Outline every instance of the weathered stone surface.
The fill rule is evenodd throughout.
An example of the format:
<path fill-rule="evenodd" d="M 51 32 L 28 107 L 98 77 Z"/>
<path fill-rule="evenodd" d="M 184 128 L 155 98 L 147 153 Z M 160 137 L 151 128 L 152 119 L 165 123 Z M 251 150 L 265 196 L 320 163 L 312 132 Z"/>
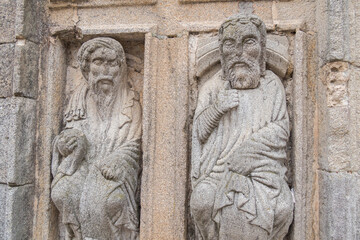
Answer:
<path fill-rule="evenodd" d="M 41 21 L 42 19 L 42 13 L 41 8 L 42 4 L 43 4 L 41 0 L 16 0 L 16 11 L 15 32 L 16 38 L 25 39 L 30 40 L 34 42 L 40 42 L 40 36 L 42 29 Z"/>
<path fill-rule="evenodd" d="M 12 95 L 12 88 L 13 72 L 15 56 L 15 45 L 13 44 L 4 44 L 0 45 L 0 97 L 7 97 Z"/>
<path fill-rule="evenodd" d="M 7 187 L 6 192 L 6 207 L 5 214 L 6 218 L 4 240 L 22 239 L 32 239 L 33 208 L 33 203 L 34 189 L 33 185 L 24 185 L 26 186 L 12 187 Z"/>
<path fill-rule="evenodd" d="M 51 3 L 58 3 L 65 2 L 78 3 L 87 2 L 90 0 L 50 0 Z"/>
<path fill-rule="evenodd" d="M 337 61 L 326 64 L 321 70 L 321 79 L 324 86 L 324 90 L 326 93 L 326 107 L 325 112 L 327 119 L 327 123 L 326 134 L 322 135 L 325 137 L 326 147 L 323 151 L 322 157 L 320 158 L 319 165 L 320 169 L 328 171 L 348 171 L 357 169 L 357 164 L 353 165 L 352 154 L 352 145 L 349 132 L 351 127 L 350 120 L 351 118 L 349 94 L 349 82 L 351 78 L 351 70 L 348 62 L 341 62 Z"/>
<path fill-rule="evenodd" d="M 0 43 L 9 42 L 14 42 L 15 40 L 15 17 L 16 13 L 15 11 L 16 5 L 16 1 L 10 0 L 1 0 L 0 3 L 0 14 L 1 18 L 0 25 L 0 33 L 1 31 L 0 39 Z"/>
<path fill-rule="evenodd" d="M 321 0 L 317 2 L 317 27 L 319 31 L 319 42 L 320 57 L 322 61 L 321 63 L 325 63 L 331 61 L 342 60 L 346 61 L 350 60 L 349 35 L 349 18 L 348 14 L 349 8 L 349 0 Z"/>
<path fill-rule="evenodd" d="M 37 98 L 38 81 L 38 74 L 39 52 L 39 46 L 32 42 L 25 40 L 17 40 L 15 47 L 15 56 L 13 80 L 13 92 L 15 96 L 22 96 L 32 98 Z"/>
<path fill-rule="evenodd" d="M 5 239 L 5 234 L 6 212 L 6 203 L 7 187 L 9 187 L 5 184 L 0 183 L 0 220 L 0 239 Z"/>
<path fill-rule="evenodd" d="M 346 239 L 353 240 L 358 239 L 358 234 L 360 215 L 359 207 L 360 197 L 358 189 L 359 187 L 359 176 L 354 173 L 332 173 L 321 171 L 319 171 L 319 186 L 320 192 L 319 207 L 320 235 L 320 239 Z"/>
<path fill-rule="evenodd" d="M 333 62 L 325 65 L 322 69 L 322 79 L 327 88 L 327 103 L 328 107 L 345 106 L 349 105 L 348 94 L 348 82 L 350 78 L 349 63 L 345 62 Z"/>
<path fill-rule="evenodd" d="M 33 182 L 34 174 L 34 153 L 36 124 L 35 120 L 36 116 L 36 103 L 34 100 L 22 98 L 9 98 L 5 99 L 0 99 L 0 132 L 2 137 L 0 139 L 0 165 L 1 167 L 0 172 L 1 182 L 17 185 L 21 185 Z"/>
<path fill-rule="evenodd" d="M 357 63 L 355 64 L 360 67 L 360 57 L 359 59 L 360 53 L 360 15 L 359 17 L 360 9 L 360 1 L 356 0 L 350 0 L 349 3 L 348 13 L 349 17 L 349 26 L 350 36 L 349 41 L 350 45 L 349 47 L 351 50 L 351 62 Z"/>
<path fill-rule="evenodd" d="M 287 38 L 286 36 L 272 35 L 268 35 L 267 44 L 267 64 L 268 68 L 278 75 L 280 78 L 284 78 L 288 70 L 289 65 L 290 63 L 290 59 L 288 51 L 289 47 L 289 43 Z"/>

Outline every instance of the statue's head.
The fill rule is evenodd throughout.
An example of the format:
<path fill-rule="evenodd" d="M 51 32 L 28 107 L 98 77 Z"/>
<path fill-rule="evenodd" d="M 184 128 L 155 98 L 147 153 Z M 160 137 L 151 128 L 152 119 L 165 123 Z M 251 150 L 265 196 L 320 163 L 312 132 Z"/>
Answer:
<path fill-rule="evenodd" d="M 264 23 L 258 16 L 249 14 L 239 14 L 231 17 L 222 24 L 219 30 L 219 42 L 223 75 L 224 79 L 230 81 L 231 88 L 240 89 L 256 88 L 260 82 L 260 77 L 265 75 L 266 63 L 265 55 L 266 45 L 266 28 Z"/>
<path fill-rule="evenodd" d="M 117 89 L 122 81 L 127 81 L 123 79 L 126 74 L 126 57 L 122 45 L 117 41 L 111 38 L 103 37 L 95 38 L 84 43 L 78 51 L 78 59 L 82 73 L 85 78 L 89 83 L 90 87 L 97 93 L 107 94 Z"/>

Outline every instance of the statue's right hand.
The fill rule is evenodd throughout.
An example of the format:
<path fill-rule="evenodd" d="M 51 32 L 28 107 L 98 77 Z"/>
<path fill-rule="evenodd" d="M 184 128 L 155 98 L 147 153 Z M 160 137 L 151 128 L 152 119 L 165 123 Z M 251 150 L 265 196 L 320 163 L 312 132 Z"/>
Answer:
<path fill-rule="evenodd" d="M 239 104 L 239 99 L 238 90 L 230 89 L 228 90 L 221 90 L 218 94 L 216 103 L 215 103 L 217 108 L 222 112 L 226 112 L 233 108 L 238 106 Z"/>

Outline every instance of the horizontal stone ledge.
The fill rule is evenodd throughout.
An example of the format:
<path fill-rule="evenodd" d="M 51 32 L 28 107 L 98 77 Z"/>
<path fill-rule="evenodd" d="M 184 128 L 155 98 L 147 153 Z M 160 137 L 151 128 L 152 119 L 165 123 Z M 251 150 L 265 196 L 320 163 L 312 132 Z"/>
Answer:
<path fill-rule="evenodd" d="M 83 27 L 65 26 L 58 26 L 50 28 L 50 32 L 53 37 L 58 37 L 62 40 L 69 41 L 76 40 L 74 39 L 81 40 L 85 36 L 100 36 L 105 34 L 109 36 L 113 35 L 117 37 L 123 38 L 125 40 L 142 40 L 145 38 L 145 34 L 151 32 L 156 32 L 157 26 L 156 24 L 122 24 L 115 26 L 102 26 L 102 25 L 87 27 Z"/>
<path fill-rule="evenodd" d="M 179 0 L 180 3 L 203 3 L 220 2 L 236 2 L 240 0 Z M 266 1 L 270 2 L 274 0 L 254 0 L 257 1 Z M 283 2 L 291 1 L 292 0 L 279 0 Z"/>
<path fill-rule="evenodd" d="M 92 2 L 77 0 L 50 0 L 50 4 L 48 5 L 49 9 L 53 9 L 53 10 L 65 8 L 70 8 L 74 7 L 81 8 L 87 8 L 106 7 L 126 6 L 139 5 L 153 5 L 157 3 L 157 0 L 124 0 L 108 1 L 96 2 Z"/>
<path fill-rule="evenodd" d="M 267 29 L 267 31 L 277 31 L 294 32 L 298 30 L 305 31 L 306 31 L 306 25 L 305 20 L 301 19 L 295 19 L 293 20 L 279 20 L 274 22 L 272 21 L 264 21 Z M 212 21 L 208 21 L 206 22 L 191 22 L 181 23 L 185 30 L 186 30 L 190 32 L 208 32 L 217 31 L 222 23 L 223 22 Z"/>

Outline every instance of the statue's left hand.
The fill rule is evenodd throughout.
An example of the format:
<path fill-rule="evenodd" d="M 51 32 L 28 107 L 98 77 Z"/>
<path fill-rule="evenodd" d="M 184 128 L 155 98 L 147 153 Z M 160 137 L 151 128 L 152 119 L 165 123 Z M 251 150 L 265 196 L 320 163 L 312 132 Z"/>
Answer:
<path fill-rule="evenodd" d="M 115 163 L 105 163 L 104 165 L 100 167 L 100 171 L 102 175 L 103 175 L 105 179 L 119 182 L 124 180 L 124 176 L 125 176 L 124 172 L 124 167 Z"/>

